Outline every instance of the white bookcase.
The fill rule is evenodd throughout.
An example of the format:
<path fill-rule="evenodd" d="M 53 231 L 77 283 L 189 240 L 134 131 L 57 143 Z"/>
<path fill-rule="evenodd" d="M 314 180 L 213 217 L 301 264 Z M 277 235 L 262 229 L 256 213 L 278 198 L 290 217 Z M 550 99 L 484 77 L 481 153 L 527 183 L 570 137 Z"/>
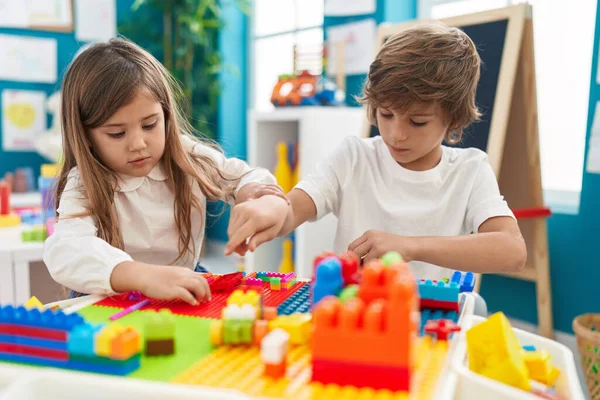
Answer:
<path fill-rule="evenodd" d="M 299 143 L 300 179 L 311 173 L 322 160 L 347 136 L 361 136 L 365 128 L 365 109 L 352 107 L 288 107 L 266 112 L 250 111 L 248 118 L 248 163 L 254 167 L 263 167 L 273 171 L 276 161 L 276 144 L 281 141 L 294 142 Z M 333 243 L 338 219 L 331 214 L 316 222 L 304 224 L 295 230 L 295 241 L 294 260 L 296 272 L 300 278 L 309 278 L 311 274 L 311 267 L 314 257 L 325 250 L 333 250 Z M 281 261 L 283 237 L 260 246 L 254 253 L 249 253 L 246 257 L 246 268 L 247 272 L 260 271 L 276 271 Z"/>

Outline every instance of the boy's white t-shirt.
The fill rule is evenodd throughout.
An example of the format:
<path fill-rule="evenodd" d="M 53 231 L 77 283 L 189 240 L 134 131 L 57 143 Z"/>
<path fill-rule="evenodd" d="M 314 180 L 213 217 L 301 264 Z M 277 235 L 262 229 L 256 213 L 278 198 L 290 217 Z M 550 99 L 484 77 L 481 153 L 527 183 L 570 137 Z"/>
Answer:
<path fill-rule="evenodd" d="M 366 139 L 348 136 L 337 149 L 311 174 L 296 186 L 308 194 L 314 201 L 317 211 L 316 221 L 331 212 L 339 218 L 333 250 L 339 254 L 345 252 L 349 244 L 368 230 L 375 230 L 405 236 L 453 236 L 476 233 L 480 225 L 493 216 L 514 216 L 500 192 L 496 178 L 484 152 L 474 148 L 462 149 L 442 146 L 442 158 L 438 165 L 427 171 L 412 171 L 401 166 L 392 157 L 382 138 L 378 137 Z M 453 270 L 417 261 L 409 263 L 415 276 L 424 279 L 438 279 L 450 276 Z"/>

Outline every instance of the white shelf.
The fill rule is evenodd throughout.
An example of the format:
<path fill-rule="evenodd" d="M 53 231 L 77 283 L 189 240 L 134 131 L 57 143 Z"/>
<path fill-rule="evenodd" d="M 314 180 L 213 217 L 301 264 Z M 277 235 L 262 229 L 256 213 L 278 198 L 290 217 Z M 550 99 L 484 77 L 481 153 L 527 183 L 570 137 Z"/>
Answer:
<path fill-rule="evenodd" d="M 12 193 L 10 197 L 11 203 L 11 208 L 15 209 L 18 208 L 29 208 L 40 207 L 42 200 L 40 192 L 28 192 L 26 193 Z"/>
<path fill-rule="evenodd" d="M 313 171 L 341 142 L 346 136 L 361 136 L 364 130 L 366 116 L 363 108 L 352 107 L 282 107 L 269 112 L 250 111 L 248 121 L 248 161 L 252 167 L 263 167 L 273 171 L 276 161 L 276 144 L 281 141 L 299 143 L 299 160 L 301 180 Z M 337 218 L 331 214 L 316 222 L 303 224 L 295 232 L 295 261 L 296 272 L 300 278 L 310 279 L 312 261 L 321 251 L 332 250 L 337 226 Z M 246 258 L 246 267 L 248 271 L 276 271 L 281 260 L 283 238 L 279 238 L 269 243 L 264 244 Z"/>

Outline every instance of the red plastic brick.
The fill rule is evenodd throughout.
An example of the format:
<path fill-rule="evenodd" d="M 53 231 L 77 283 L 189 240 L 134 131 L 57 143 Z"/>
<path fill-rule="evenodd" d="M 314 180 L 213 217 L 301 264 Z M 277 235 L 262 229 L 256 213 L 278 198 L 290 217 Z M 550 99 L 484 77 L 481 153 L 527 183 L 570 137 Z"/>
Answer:
<path fill-rule="evenodd" d="M 221 318 L 222 309 L 226 306 L 226 300 L 235 289 L 240 288 L 244 288 L 244 286 L 237 286 L 229 291 L 212 293 L 212 301 L 195 306 L 190 305 L 180 300 L 173 300 L 167 301 L 163 300 L 151 299 L 150 304 L 142 308 L 142 310 L 159 310 L 165 308 L 170 310 L 173 314 L 217 319 Z M 263 296 L 263 305 L 269 307 L 277 307 L 304 285 L 307 283 L 298 281 L 293 287 L 285 291 L 271 291 L 268 283 L 263 285 L 261 292 Z M 125 308 L 131 306 L 134 302 L 128 300 L 127 294 L 123 294 L 104 299 L 94 305 L 121 308 Z"/>
<path fill-rule="evenodd" d="M 20 325 L 8 324 L 0 324 L 0 334 L 14 335 L 32 338 L 47 339 L 55 340 L 60 341 L 67 341 L 67 331 L 43 328 L 39 328 Z"/>
<path fill-rule="evenodd" d="M 420 309 L 431 309 L 450 310 L 454 311 L 459 312 L 459 303 L 457 302 L 446 301 L 442 301 L 427 299 L 420 299 Z"/>
<path fill-rule="evenodd" d="M 3 353 L 17 355 L 22 355 L 35 357 L 55 360 L 60 361 L 68 361 L 69 357 L 68 351 L 64 350 L 51 349 L 27 346 L 18 344 L 8 343 L 0 343 L 0 353 Z"/>
<path fill-rule="evenodd" d="M 360 388 L 363 387 L 368 387 L 376 389 L 386 389 L 394 391 L 408 391 L 410 387 L 409 369 L 405 367 L 394 367 L 378 365 L 369 365 L 339 361 L 317 359 L 313 359 L 312 380 L 326 384 L 335 384 L 341 386 L 349 385 Z"/>

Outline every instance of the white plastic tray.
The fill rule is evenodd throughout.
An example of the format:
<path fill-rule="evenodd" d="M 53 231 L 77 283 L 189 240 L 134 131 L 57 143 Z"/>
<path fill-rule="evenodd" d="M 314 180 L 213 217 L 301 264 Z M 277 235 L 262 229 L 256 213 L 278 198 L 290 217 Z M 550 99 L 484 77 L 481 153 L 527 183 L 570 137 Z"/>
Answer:
<path fill-rule="evenodd" d="M 462 330 L 453 343 L 453 351 L 450 358 L 451 368 L 451 375 L 455 375 L 456 385 L 454 400 L 471 400 L 475 399 L 496 400 L 539 400 L 539 397 L 524 391 L 474 373 L 468 367 L 467 355 L 466 332 L 469 328 L 486 320 L 482 317 L 470 315 L 465 317 L 461 324 Z M 539 349 L 544 349 L 550 354 L 553 364 L 562 371 L 556 382 L 557 393 L 571 400 L 586 400 L 579 380 L 573 355 L 570 349 L 559 343 L 529 332 L 514 328 L 513 329 L 521 345 L 532 345 Z"/>

